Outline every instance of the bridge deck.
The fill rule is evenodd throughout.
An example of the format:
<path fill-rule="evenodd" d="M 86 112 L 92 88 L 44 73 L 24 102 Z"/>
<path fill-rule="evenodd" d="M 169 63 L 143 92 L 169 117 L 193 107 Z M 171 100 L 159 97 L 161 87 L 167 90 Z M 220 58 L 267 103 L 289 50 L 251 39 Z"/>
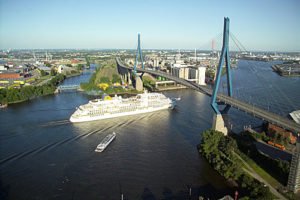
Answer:
<path fill-rule="evenodd" d="M 75 90 L 80 88 L 80 85 L 61 85 L 57 87 L 57 89 L 62 91 L 63 90 Z"/>

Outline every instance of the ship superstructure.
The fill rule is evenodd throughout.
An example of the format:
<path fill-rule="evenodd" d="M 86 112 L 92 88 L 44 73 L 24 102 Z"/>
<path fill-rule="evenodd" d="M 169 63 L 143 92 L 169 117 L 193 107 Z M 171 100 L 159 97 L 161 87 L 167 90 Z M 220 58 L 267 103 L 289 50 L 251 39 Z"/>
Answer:
<path fill-rule="evenodd" d="M 88 103 L 84 105 L 79 106 L 75 112 L 72 115 L 70 119 L 71 122 L 80 122 L 96 120 L 111 118 L 130 115 L 145 113 L 152 112 L 169 108 L 173 109 L 176 103 L 176 99 L 171 99 L 160 93 L 149 93 L 145 91 L 143 94 L 139 94 L 133 97 L 125 98 L 121 98 L 123 97 L 117 95 L 109 100 L 97 99 L 92 100 Z"/>

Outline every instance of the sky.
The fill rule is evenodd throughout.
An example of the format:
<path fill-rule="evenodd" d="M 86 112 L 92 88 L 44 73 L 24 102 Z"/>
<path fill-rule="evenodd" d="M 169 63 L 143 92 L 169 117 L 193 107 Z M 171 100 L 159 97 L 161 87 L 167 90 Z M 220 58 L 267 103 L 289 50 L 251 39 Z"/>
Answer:
<path fill-rule="evenodd" d="M 137 34 L 141 33 L 141 48 L 146 49 L 211 49 L 212 40 L 215 40 L 215 49 L 221 46 L 224 17 L 230 17 L 230 31 L 243 45 L 247 50 L 256 51 L 300 51 L 300 0 L 190 0 L 86 0 L 0 0 L 0 49 L 40 49 L 90 48 L 103 49 L 113 48 L 118 49 L 134 49 L 137 45 Z M 236 49 L 236 45 L 230 40 L 230 49 Z"/>

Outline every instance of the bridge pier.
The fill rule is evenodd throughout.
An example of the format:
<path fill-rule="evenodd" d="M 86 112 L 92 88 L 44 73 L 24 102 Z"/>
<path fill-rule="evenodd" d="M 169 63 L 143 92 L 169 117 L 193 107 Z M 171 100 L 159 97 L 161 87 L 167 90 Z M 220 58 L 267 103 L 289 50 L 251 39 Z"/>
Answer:
<path fill-rule="evenodd" d="M 128 83 L 127 74 L 126 73 L 122 75 L 122 76 L 124 83 Z"/>
<path fill-rule="evenodd" d="M 132 81 L 130 72 L 129 71 L 127 75 L 128 79 L 128 85 L 132 85 Z"/>
<path fill-rule="evenodd" d="M 223 118 L 222 114 L 220 114 L 214 113 L 212 127 L 213 130 L 219 131 L 223 133 L 225 135 L 229 134 L 228 133 L 228 130 L 226 126 L 225 127 L 225 122 Z"/>
<path fill-rule="evenodd" d="M 135 79 L 135 85 L 134 86 L 137 91 L 143 91 L 143 82 L 140 76 L 136 76 Z"/>

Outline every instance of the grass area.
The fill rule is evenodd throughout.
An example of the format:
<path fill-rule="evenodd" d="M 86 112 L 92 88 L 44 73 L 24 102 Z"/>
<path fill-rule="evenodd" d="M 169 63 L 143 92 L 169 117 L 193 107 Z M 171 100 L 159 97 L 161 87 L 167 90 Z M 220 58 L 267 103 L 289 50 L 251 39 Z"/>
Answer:
<path fill-rule="evenodd" d="M 127 89 L 120 85 L 122 84 L 120 75 L 118 74 L 116 61 L 113 59 L 105 59 L 107 60 L 103 60 L 97 61 L 100 67 L 96 70 L 96 71 L 91 77 L 88 83 L 83 83 L 81 84 L 81 88 L 86 91 L 94 91 L 92 90 L 98 91 L 100 90 L 105 93 L 110 94 L 118 94 L 129 93 L 133 93 L 133 91 Z"/>
<path fill-rule="evenodd" d="M 116 62 L 116 61 L 112 59 L 110 60 L 106 60 L 98 63 L 100 64 L 101 68 L 97 74 L 96 75 L 96 79 L 94 80 L 98 81 L 101 80 L 102 77 L 108 77 L 111 81 L 112 79 L 114 74 L 118 75 L 117 67 Z"/>
<path fill-rule="evenodd" d="M 239 153 L 240 157 L 245 161 L 246 161 L 249 166 L 260 176 L 265 180 L 271 185 L 275 188 L 277 188 L 282 185 L 281 184 L 269 174 L 263 169 L 259 166 L 251 159 L 244 154 L 240 152 Z M 247 166 L 245 167 L 248 169 L 250 169 Z M 245 166 L 244 163 L 243 166 Z"/>
<path fill-rule="evenodd" d="M 38 79 L 34 80 L 36 81 L 31 83 L 34 85 L 37 85 L 44 81 L 48 79 L 50 80 L 51 79 L 51 75 L 45 75 L 47 76 L 43 76 Z"/>
<path fill-rule="evenodd" d="M 241 164 L 243 168 L 247 169 L 245 170 L 250 170 L 251 172 L 251 168 L 249 168 L 243 161 Z"/>
<path fill-rule="evenodd" d="M 51 75 L 44 75 L 46 76 L 42 76 L 38 79 L 41 80 L 45 80 L 51 78 Z"/>

